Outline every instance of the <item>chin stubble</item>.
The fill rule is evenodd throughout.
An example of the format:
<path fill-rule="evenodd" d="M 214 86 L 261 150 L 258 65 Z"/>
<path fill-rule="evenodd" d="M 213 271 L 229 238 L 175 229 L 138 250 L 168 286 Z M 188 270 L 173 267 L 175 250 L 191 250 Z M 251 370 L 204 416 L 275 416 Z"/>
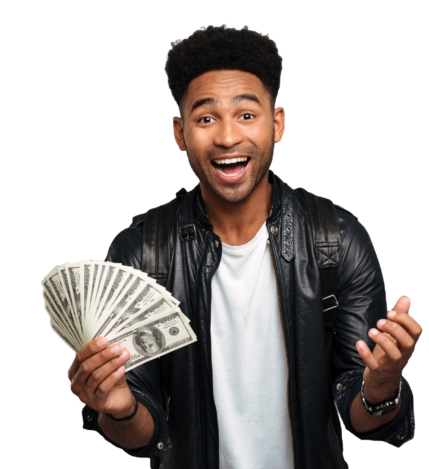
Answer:
<path fill-rule="evenodd" d="M 259 162 L 260 166 L 256 168 L 256 173 L 254 168 L 247 186 L 235 191 L 233 187 L 226 191 L 217 190 L 220 185 L 210 183 L 209 179 L 199 161 L 189 151 L 185 143 L 186 151 L 190 165 L 194 173 L 200 181 L 206 185 L 217 197 L 224 201 L 234 204 L 243 202 L 248 198 L 259 185 L 261 181 L 269 169 L 273 158 L 274 146 L 274 135 L 273 133 L 272 145 L 264 153 L 260 154 L 256 153 L 253 147 L 251 150 L 243 148 L 234 148 L 234 151 L 227 152 L 219 150 L 207 152 L 205 160 L 211 164 L 210 162 L 214 157 L 230 153 L 247 153 L 252 159 L 252 164 Z"/>

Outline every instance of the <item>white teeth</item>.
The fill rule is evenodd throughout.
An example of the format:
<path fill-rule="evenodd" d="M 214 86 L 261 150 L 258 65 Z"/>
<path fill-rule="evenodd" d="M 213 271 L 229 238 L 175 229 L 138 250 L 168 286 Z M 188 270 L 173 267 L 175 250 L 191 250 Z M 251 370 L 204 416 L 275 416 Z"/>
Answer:
<path fill-rule="evenodd" d="M 215 160 L 216 163 L 219 164 L 231 164 L 239 162 L 246 162 L 248 158 L 249 157 L 240 157 L 236 158 L 228 159 Z"/>

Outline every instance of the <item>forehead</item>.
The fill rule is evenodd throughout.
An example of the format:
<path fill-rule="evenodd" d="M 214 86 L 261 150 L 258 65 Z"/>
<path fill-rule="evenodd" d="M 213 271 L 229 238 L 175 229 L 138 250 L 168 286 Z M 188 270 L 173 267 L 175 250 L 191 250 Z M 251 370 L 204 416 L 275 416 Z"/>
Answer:
<path fill-rule="evenodd" d="M 191 109 L 193 103 L 201 99 L 208 98 L 212 98 L 218 102 L 231 100 L 236 96 L 242 94 L 253 94 L 257 96 L 261 102 L 265 99 L 269 101 L 270 95 L 259 78 L 251 73 L 235 70 L 220 70 L 207 72 L 199 76 L 191 81 L 188 87 L 186 96 L 183 104 L 186 109 Z"/>

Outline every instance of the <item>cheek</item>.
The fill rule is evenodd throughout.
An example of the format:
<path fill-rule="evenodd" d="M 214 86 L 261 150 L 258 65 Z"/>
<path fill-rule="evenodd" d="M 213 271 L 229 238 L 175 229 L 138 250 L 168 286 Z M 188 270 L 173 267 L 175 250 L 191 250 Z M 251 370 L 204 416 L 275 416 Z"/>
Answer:
<path fill-rule="evenodd" d="M 272 142 L 274 134 L 274 128 L 272 123 L 267 120 L 264 120 L 253 125 L 249 125 L 246 130 L 245 134 L 248 139 L 258 147 L 263 147 L 268 144 Z"/>
<path fill-rule="evenodd" d="M 197 129 L 188 132 L 185 136 L 185 141 L 187 150 L 191 153 L 194 159 L 200 159 L 200 156 L 204 155 L 207 151 L 213 148 L 213 137 L 212 133 L 205 129 L 204 131 L 201 129 Z"/>

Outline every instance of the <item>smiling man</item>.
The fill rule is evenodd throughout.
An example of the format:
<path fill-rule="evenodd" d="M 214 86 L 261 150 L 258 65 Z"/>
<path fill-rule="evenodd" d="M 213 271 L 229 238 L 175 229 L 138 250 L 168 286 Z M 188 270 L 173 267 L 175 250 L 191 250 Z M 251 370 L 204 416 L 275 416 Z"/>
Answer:
<path fill-rule="evenodd" d="M 192 80 L 187 89 L 187 99 L 182 101 L 181 110 L 182 118 L 175 117 L 173 121 L 176 141 L 181 150 L 186 150 L 191 167 L 199 179 L 202 197 L 211 223 L 224 243 L 235 246 L 244 244 L 251 240 L 268 216 L 271 199 L 272 186 L 268 181 L 268 170 L 272 161 L 275 142 L 280 141 L 284 130 L 284 112 L 282 108 L 273 109 L 274 99 L 258 77 L 249 72 L 233 70 L 218 70 L 207 72 Z M 237 223 L 237 217 L 243 218 L 243 223 Z"/>
<path fill-rule="evenodd" d="M 86 405 L 83 412 L 85 428 L 98 431 L 104 438 L 133 456 L 150 457 L 152 469 L 277 469 L 336 469 L 348 467 L 343 457 L 341 433 L 337 409 L 347 429 L 361 439 L 381 440 L 399 447 L 414 436 L 413 394 L 402 373 L 422 331 L 417 322 L 409 315 L 410 299 L 401 296 L 392 311 L 387 311 L 382 272 L 368 234 L 355 216 L 338 206 L 324 222 L 326 232 L 337 225 L 341 243 L 337 272 L 339 289 L 333 306 L 327 308 L 322 293 L 324 280 L 313 245 L 313 215 L 304 192 L 292 189 L 269 170 L 275 146 L 284 133 L 284 109 L 274 106 L 280 82 L 282 60 L 272 39 L 244 28 L 209 27 L 172 46 L 166 65 L 169 85 L 180 110 L 180 117 L 173 118 L 174 136 L 180 149 L 187 152 L 190 165 L 200 182 L 191 192 L 179 191 L 175 200 L 161 209 L 135 217 L 131 226 L 120 233 L 109 248 L 108 260 L 144 270 L 148 257 L 167 256 L 166 286 L 179 301 L 197 335 L 199 341 L 125 373 L 123 365 L 130 354 L 100 337 L 83 348 L 77 355 L 69 371 L 73 391 Z M 153 223 L 168 226 L 167 241 L 159 246 L 156 238 L 145 235 Z M 332 308 L 336 310 L 334 328 L 326 328 L 325 316 Z M 333 350 L 327 346 L 328 340 L 334 333 Z M 335 257 L 335 251 L 327 255 L 328 265 Z M 153 212 L 161 217 L 154 223 Z"/>

